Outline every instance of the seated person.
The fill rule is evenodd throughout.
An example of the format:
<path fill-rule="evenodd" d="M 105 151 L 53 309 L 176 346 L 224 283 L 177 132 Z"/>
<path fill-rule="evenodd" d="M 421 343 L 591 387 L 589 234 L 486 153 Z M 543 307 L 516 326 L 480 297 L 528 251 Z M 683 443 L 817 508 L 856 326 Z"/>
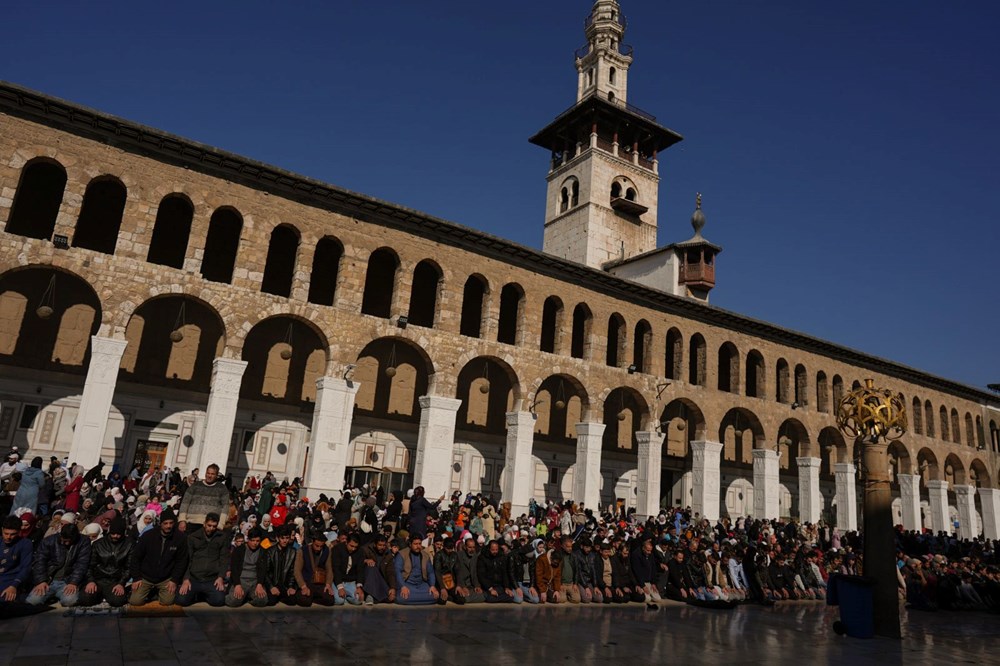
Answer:
<path fill-rule="evenodd" d="M 112 607 L 117 608 L 124 606 L 128 599 L 127 586 L 130 576 L 130 561 L 135 542 L 126 537 L 126 524 L 124 518 L 116 517 L 110 522 L 108 535 L 91 544 L 91 557 L 88 574 L 88 581 L 79 597 L 79 606 L 93 606 L 104 600 Z"/>
<path fill-rule="evenodd" d="M 363 584 L 357 581 L 364 568 L 364 559 L 360 547 L 360 537 L 358 533 L 350 533 L 345 543 L 339 543 L 332 548 L 331 555 L 335 605 L 342 605 L 346 602 L 355 605 L 360 605 L 364 599 Z"/>
<path fill-rule="evenodd" d="M 35 554 L 33 564 L 33 577 L 36 584 L 26 599 L 27 603 L 33 605 L 47 604 L 56 598 L 64 606 L 69 607 L 77 604 L 79 596 L 80 586 L 84 584 L 88 571 L 91 554 L 91 541 L 80 534 L 78 527 L 74 524 L 63 525 L 58 533 L 44 539 Z"/>
<path fill-rule="evenodd" d="M 433 604 L 437 602 L 439 594 L 437 589 L 432 558 L 427 550 L 423 549 L 422 543 L 423 537 L 419 534 L 413 534 L 409 540 L 409 546 L 400 550 L 395 558 L 396 604 L 415 605 Z"/>
<path fill-rule="evenodd" d="M 217 607 L 223 606 L 225 602 L 225 577 L 229 562 L 229 538 L 219 529 L 220 517 L 216 512 L 205 513 L 201 527 L 193 530 L 187 537 L 188 553 L 188 568 L 178 593 L 177 603 L 182 606 L 188 606 L 203 598 L 210 606 Z"/>
<path fill-rule="evenodd" d="M 249 601 L 255 608 L 268 606 L 269 600 L 266 588 L 266 552 L 261 546 L 263 531 L 258 527 L 254 527 L 249 530 L 245 543 L 232 552 L 229 569 L 231 585 L 225 601 L 228 607 L 238 607 Z"/>
<path fill-rule="evenodd" d="M 302 607 L 308 607 L 315 603 L 324 606 L 332 606 L 335 602 L 333 587 L 333 574 L 331 564 L 330 550 L 327 545 L 327 535 L 321 531 L 317 531 L 312 535 L 309 545 L 298 550 L 294 567 L 294 575 L 296 583 L 299 587 L 296 597 L 296 604 Z"/>
<path fill-rule="evenodd" d="M 506 557 L 501 551 L 498 540 L 489 541 L 487 548 L 479 555 L 477 565 L 477 573 L 480 584 L 484 590 L 485 601 L 489 603 L 510 602 L 514 601 L 513 590 L 513 583 L 509 579 Z"/>
<path fill-rule="evenodd" d="M 33 549 L 30 538 L 20 536 L 23 521 L 15 516 L 8 516 L 3 521 L 2 532 L 3 540 L 0 546 L 0 605 L 14 602 L 31 579 L 31 572 Z"/>
<path fill-rule="evenodd" d="M 366 544 L 362 550 L 364 569 L 364 573 L 362 577 L 365 594 L 365 605 L 371 605 L 377 603 L 394 603 L 396 598 L 396 577 L 394 563 L 394 555 L 389 545 L 387 535 L 379 534 L 374 541 Z"/>
<path fill-rule="evenodd" d="M 294 568 L 296 556 L 296 550 L 291 546 L 292 536 L 292 528 L 287 525 L 283 525 L 276 529 L 277 536 L 274 545 L 267 549 L 265 566 L 266 574 L 265 585 L 269 598 L 268 605 L 275 605 L 280 601 L 287 605 L 294 605 L 297 592 L 294 575 Z"/>

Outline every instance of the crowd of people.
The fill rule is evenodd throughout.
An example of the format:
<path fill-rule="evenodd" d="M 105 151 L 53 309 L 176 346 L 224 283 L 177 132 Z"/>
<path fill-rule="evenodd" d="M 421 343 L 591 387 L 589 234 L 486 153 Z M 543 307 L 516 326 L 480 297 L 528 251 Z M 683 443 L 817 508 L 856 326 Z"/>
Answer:
<path fill-rule="evenodd" d="M 251 476 L 238 488 L 213 465 L 186 475 L 163 467 L 104 474 L 103 463 L 89 470 L 57 458 L 23 461 L 15 450 L 0 467 L 0 515 L 4 515 L 0 553 L 0 607 L 52 605 L 110 607 L 207 603 L 212 606 L 427 604 L 507 603 L 518 604 L 653 604 L 664 598 L 706 605 L 824 599 L 831 575 L 864 573 L 861 537 L 821 524 L 742 518 L 709 521 L 684 508 L 670 508 L 643 519 L 616 504 L 601 509 L 572 502 L 529 502 L 527 512 L 513 517 L 509 506 L 483 494 L 459 493 L 432 499 L 419 487 L 404 492 L 375 487 L 346 488 L 337 498 L 303 496 L 298 479 L 279 482 L 270 472 L 262 478 Z M 948 535 L 897 531 L 899 591 L 912 608 L 1000 610 L 1000 570 L 996 542 L 960 540 Z"/>

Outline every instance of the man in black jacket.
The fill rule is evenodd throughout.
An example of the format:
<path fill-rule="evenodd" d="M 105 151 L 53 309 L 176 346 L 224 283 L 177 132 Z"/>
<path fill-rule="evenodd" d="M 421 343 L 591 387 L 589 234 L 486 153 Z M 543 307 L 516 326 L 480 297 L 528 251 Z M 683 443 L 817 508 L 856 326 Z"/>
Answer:
<path fill-rule="evenodd" d="M 661 598 L 656 587 L 657 565 L 654 553 L 652 537 L 644 537 L 638 548 L 631 552 L 631 570 L 637 585 L 644 594 L 646 602 L 659 601 Z"/>
<path fill-rule="evenodd" d="M 123 518 L 117 517 L 111 520 L 107 536 L 92 543 L 88 581 L 79 600 L 80 606 L 90 606 L 98 604 L 103 599 L 111 606 L 117 608 L 123 606 L 128 599 L 126 588 L 130 573 L 130 558 L 135 544 L 133 540 L 126 538 L 126 524 Z"/>
<path fill-rule="evenodd" d="M 176 593 L 188 566 L 188 550 L 184 534 L 175 530 L 176 517 L 172 509 L 168 508 L 161 513 L 159 529 L 150 529 L 139 538 L 131 558 L 132 592 L 128 603 L 133 606 L 141 606 L 148 602 L 151 591 L 156 590 L 159 603 L 164 606 L 172 605 L 175 601 Z"/>
<path fill-rule="evenodd" d="M 673 557 L 667 564 L 668 570 L 666 588 L 668 598 L 680 601 L 692 600 L 696 598 L 695 584 L 691 577 L 689 568 L 684 562 L 685 552 L 679 548 L 674 553 Z"/>
<path fill-rule="evenodd" d="M 63 526 L 58 534 L 54 534 L 44 539 L 35 554 L 32 569 L 36 585 L 28 596 L 26 602 L 33 605 L 41 605 L 57 598 L 63 606 L 72 606 L 77 603 L 79 596 L 79 587 L 85 582 L 91 555 L 91 541 L 81 536 L 75 523 Z"/>
<path fill-rule="evenodd" d="M 334 603 L 341 606 L 346 602 L 356 606 L 364 602 L 363 579 L 365 563 L 360 546 L 360 536 L 356 533 L 351 533 L 345 542 L 336 544 L 331 550 L 331 562 L 335 595 Z"/>
<path fill-rule="evenodd" d="M 269 599 L 265 585 L 267 576 L 266 571 L 267 555 L 261 544 L 263 533 L 261 527 L 253 527 L 248 532 L 245 543 L 233 551 L 229 565 L 231 586 L 225 600 L 226 607 L 238 607 L 249 601 L 254 607 L 264 607 L 268 605 Z"/>
<path fill-rule="evenodd" d="M 187 535 L 188 557 L 188 567 L 178 593 L 177 603 L 181 606 L 188 606 L 203 598 L 210 606 L 217 607 L 223 606 L 225 602 L 225 576 L 229 561 L 229 538 L 218 528 L 220 521 L 220 515 L 210 512 L 205 515 L 202 527 Z"/>
<path fill-rule="evenodd" d="M 266 581 L 265 585 L 269 598 L 268 605 L 274 605 L 281 601 L 288 605 L 295 605 L 297 590 L 294 577 L 294 567 L 296 556 L 296 551 L 291 545 L 292 532 L 290 526 L 284 525 L 277 530 L 277 543 L 266 552 Z"/>
<path fill-rule="evenodd" d="M 573 551 L 574 563 L 580 592 L 581 602 L 586 603 L 603 603 L 601 588 L 597 583 L 596 561 L 599 557 L 593 548 L 593 544 L 588 537 L 579 538 L 578 548 Z"/>
<path fill-rule="evenodd" d="M 487 603 L 512 602 L 513 598 L 512 583 L 509 579 L 509 573 L 505 555 L 500 552 L 499 541 L 493 540 L 488 544 L 487 548 L 480 553 L 477 562 L 477 575 L 479 583 L 483 589 L 484 596 Z"/>

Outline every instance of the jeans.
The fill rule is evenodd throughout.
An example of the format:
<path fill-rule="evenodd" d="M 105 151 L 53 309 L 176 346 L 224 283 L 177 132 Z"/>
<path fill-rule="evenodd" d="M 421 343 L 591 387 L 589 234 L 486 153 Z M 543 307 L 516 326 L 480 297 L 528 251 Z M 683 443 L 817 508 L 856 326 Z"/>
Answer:
<path fill-rule="evenodd" d="M 344 595 L 342 596 L 338 587 L 334 586 L 334 604 L 339 606 L 349 602 L 352 605 L 359 605 L 362 603 L 360 598 L 357 593 L 357 583 L 344 581 L 341 585 L 344 591 Z"/>
<path fill-rule="evenodd" d="M 539 603 L 539 596 L 537 592 L 538 591 L 532 592 L 530 585 L 525 583 L 519 583 L 519 589 L 521 593 L 520 598 L 519 598 L 515 590 L 515 603 L 520 603 L 523 601 L 531 604 L 535 604 Z"/>
<path fill-rule="evenodd" d="M 219 607 L 225 605 L 226 592 L 217 590 L 214 584 L 214 580 L 208 581 L 202 581 L 190 580 L 190 590 L 185 594 L 178 593 L 176 603 L 181 606 L 185 607 L 204 599 L 210 606 Z"/>
<path fill-rule="evenodd" d="M 55 580 L 50 583 L 46 594 L 37 595 L 33 592 L 28 595 L 26 602 L 32 605 L 42 605 L 56 599 L 65 607 L 77 605 L 80 588 L 78 587 L 76 592 L 72 594 L 65 593 L 65 588 L 69 583 L 64 580 Z"/>

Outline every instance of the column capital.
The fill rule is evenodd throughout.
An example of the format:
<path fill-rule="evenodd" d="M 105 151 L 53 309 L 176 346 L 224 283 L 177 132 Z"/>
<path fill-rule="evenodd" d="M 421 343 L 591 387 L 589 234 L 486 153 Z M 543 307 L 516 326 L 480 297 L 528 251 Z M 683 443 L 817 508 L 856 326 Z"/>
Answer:
<path fill-rule="evenodd" d="M 803 468 L 820 467 L 822 462 L 820 458 L 806 456 L 808 457 L 798 457 L 795 459 L 798 466 Z"/>
<path fill-rule="evenodd" d="M 418 398 L 418 402 L 421 409 L 436 409 L 457 412 L 462 403 L 462 400 L 448 397 L 431 395 L 426 395 Z"/>
<path fill-rule="evenodd" d="M 930 480 L 925 483 L 929 490 L 940 490 L 947 491 L 949 487 L 949 482 L 942 480 Z"/>
<path fill-rule="evenodd" d="M 779 456 L 778 457 L 778 452 L 770 449 L 754 449 L 752 452 L 752 456 L 754 460 L 765 460 L 772 459 L 777 460 Z"/>
<path fill-rule="evenodd" d="M 953 489 L 957 496 L 958 495 L 968 496 L 971 497 L 975 495 L 976 488 L 971 485 L 966 485 L 954 485 Z"/>
<path fill-rule="evenodd" d="M 979 487 L 978 491 L 981 497 L 986 498 L 1000 498 L 1000 489 Z"/>
<path fill-rule="evenodd" d="M 106 355 L 111 356 L 116 355 L 120 358 L 128 344 L 128 341 L 124 339 L 112 338 L 97 336 L 91 336 L 91 355 L 92 359 L 96 355 Z"/>
<path fill-rule="evenodd" d="M 856 473 L 856 466 L 852 463 L 834 463 L 834 469 L 835 473 L 843 473 L 852 474 L 852 475 Z"/>
<path fill-rule="evenodd" d="M 317 379 L 316 384 L 318 392 L 326 390 L 348 392 L 356 394 L 360 387 L 360 382 L 353 380 L 349 380 L 338 377 L 322 376 Z"/>
<path fill-rule="evenodd" d="M 247 361 L 222 357 L 218 357 L 213 360 L 213 370 L 220 372 L 224 372 L 242 375 L 248 365 Z"/>
<path fill-rule="evenodd" d="M 506 424 L 508 427 L 532 424 L 537 420 L 537 416 L 533 413 L 528 411 L 515 411 L 506 413 Z"/>
<path fill-rule="evenodd" d="M 576 423 L 576 431 L 578 435 L 601 437 L 606 429 L 606 424 L 597 422 Z"/>
<path fill-rule="evenodd" d="M 694 440 L 690 443 L 693 451 L 716 452 L 721 451 L 723 447 L 722 443 L 705 440 Z"/>
<path fill-rule="evenodd" d="M 656 442 L 662 443 L 665 437 L 663 433 L 652 431 L 637 431 L 636 436 L 637 442 L 641 444 L 648 444 Z"/>

